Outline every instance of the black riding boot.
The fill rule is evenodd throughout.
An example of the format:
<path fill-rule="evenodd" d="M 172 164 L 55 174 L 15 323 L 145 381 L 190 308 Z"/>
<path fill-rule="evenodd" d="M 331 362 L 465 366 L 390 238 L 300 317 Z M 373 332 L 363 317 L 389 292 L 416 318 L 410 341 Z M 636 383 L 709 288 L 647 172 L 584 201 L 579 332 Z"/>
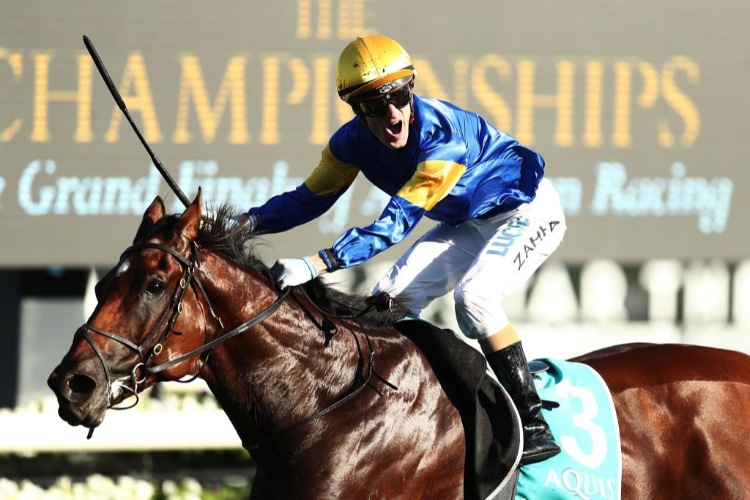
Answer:
<path fill-rule="evenodd" d="M 561 449 L 555 442 L 548 425 L 541 414 L 542 404 L 534 384 L 521 343 L 517 342 L 496 352 L 486 354 L 488 363 L 502 384 L 508 391 L 519 412 L 524 432 L 524 446 L 521 465 L 539 462 L 547 459 L 560 453 Z"/>

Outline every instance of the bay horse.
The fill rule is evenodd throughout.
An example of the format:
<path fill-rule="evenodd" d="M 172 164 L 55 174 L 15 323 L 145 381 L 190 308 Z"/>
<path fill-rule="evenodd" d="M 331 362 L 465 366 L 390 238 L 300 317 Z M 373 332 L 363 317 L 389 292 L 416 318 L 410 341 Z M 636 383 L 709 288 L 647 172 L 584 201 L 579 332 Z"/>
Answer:
<path fill-rule="evenodd" d="M 146 211 L 133 242 L 116 265 L 96 286 L 98 305 L 85 325 L 76 332 L 70 349 L 47 380 L 58 400 L 61 419 L 93 430 L 102 423 L 107 410 L 156 383 L 191 376 L 205 379 L 257 466 L 250 499 L 463 499 L 466 443 L 458 411 L 450 402 L 422 352 L 393 326 L 404 313 L 397 302 L 393 307 L 373 307 L 377 299 L 346 295 L 316 281 L 282 294 L 273 287 L 269 271 L 252 252 L 253 237 L 226 224 L 229 207 L 221 206 L 214 220 L 203 220 L 201 192 L 182 215 L 166 215 L 162 200 L 158 196 Z M 575 358 L 597 370 L 612 391 L 621 431 L 623 499 L 750 499 L 750 449 L 743 440 L 750 434 L 750 359 L 738 352 L 693 346 L 640 344 L 614 347 Z"/>

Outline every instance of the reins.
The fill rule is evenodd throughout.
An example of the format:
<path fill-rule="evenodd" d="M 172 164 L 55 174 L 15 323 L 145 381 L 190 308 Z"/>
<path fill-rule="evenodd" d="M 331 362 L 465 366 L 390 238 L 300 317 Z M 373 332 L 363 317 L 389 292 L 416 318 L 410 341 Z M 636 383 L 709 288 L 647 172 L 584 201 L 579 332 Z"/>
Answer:
<path fill-rule="evenodd" d="M 247 321 L 236 327 L 228 332 L 196 349 L 167 362 L 161 364 L 154 367 L 147 368 L 148 374 L 155 374 L 172 367 L 196 355 L 212 349 L 217 346 L 236 336 L 245 332 L 254 326 L 266 320 L 277 311 L 291 290 L 286 288 L 282 293 L 268 308 Z"/>

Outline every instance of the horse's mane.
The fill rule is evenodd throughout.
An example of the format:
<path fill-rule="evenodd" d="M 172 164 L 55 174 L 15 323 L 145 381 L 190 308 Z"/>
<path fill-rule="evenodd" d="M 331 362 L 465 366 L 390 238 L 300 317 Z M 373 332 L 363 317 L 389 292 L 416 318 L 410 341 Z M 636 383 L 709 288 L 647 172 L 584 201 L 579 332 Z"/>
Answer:
<path fill-rule="evenodd" d="M 264 243 L 256 234 L 234 224 L 231 219 L 238 211 L 230 204 L 222 204 L 211 211 L 210 221 L 204 218 L 195 241 L 199 245 L 207 250 L 221 254 L 239 266 L 255 270 L 272 282 L 272 278 L 270 270 L 257 255 L 256 247 Z M 393 325 L 408 314 L 406 304 L 402 299 L 390 301 L 391 308 L 379 306 L 388 303 L 386 295 L 382 293 L 370 296 L 345 293 L 327 284 L 318 278 L 303 285 L 304 291 L 316 306 L 334 316 L 346 316 L 357 315 L 364 311 L 357 319 L 364 327 L 375 328 Z M 168 229 L 164 226 L 173 226 L 179 216 L 173 215 L 162 219 L 153 230 Z"/>

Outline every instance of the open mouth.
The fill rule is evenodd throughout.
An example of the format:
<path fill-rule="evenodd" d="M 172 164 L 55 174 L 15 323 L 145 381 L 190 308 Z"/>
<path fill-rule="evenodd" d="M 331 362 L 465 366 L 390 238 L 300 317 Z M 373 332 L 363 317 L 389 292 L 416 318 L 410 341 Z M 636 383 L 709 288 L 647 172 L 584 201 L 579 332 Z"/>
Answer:
<path fill-rule="evenodd" d="M 388 125 L 386 128 L 390 135 L 394 136 L 398 136 L 401 132 L 403 128 L 403 121 L 399 121 L 394 124 Z"/>

